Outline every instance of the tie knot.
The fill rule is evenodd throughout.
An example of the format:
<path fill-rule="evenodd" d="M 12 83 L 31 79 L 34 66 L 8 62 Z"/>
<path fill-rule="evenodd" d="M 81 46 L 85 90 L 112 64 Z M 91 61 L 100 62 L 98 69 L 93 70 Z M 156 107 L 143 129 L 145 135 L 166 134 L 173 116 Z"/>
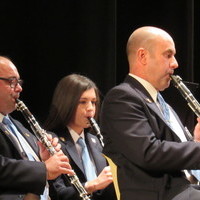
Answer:
<path fill-rule="evenodd" d="M 77 142 L 82 148 L 85 148 L 86 145 L 84 139 L 81 137 L 80 136 Z"/>
<path fill-rule="evenodd" d="M 160 104 L 162 105 L 164 102 L 165 104 L 165 102 L 161 94 L 159 92 L 157 95 L 157 99 Z"/>
<path fill-rule="evenodd" d="M 6 125 L 11 125 L 12 123 L 9 118 L 10 117 L 6 116 L 4 117 L 2 122 Z"/>

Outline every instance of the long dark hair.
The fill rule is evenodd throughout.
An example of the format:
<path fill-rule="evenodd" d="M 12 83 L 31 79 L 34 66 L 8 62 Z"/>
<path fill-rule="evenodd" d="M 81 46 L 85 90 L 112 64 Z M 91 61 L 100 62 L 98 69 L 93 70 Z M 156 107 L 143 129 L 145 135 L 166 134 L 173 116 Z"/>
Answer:
<path fill-rule="evenodd" d="M 78 105 L 79 100 L 81 96 L 85 91 L 93 88 L 95 91 L 97 100 L 95 118 L 97 118 L 99 110 L 100 102 L 99 91 L 95 83 L 87 77 L 82 75 L 76 74 L 72 74 L 62 78 L 58 83 L 55 89 L 52 100 L 50 108 L 49 114 L 44 125 L 44 129 L 51 131 L 59 130 L 65 128 L 68 123 L 69 123 L 75 112 Z"/>

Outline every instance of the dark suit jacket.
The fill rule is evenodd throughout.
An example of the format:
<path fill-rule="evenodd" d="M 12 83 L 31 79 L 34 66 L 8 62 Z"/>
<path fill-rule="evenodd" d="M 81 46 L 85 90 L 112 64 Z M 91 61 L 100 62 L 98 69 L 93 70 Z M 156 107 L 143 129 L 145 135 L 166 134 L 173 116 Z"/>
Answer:
<path fill-rule="evenodd" d="M 81 183 L 84 185 L 86 181 L 86 178 L 84 173 L 84 169 L 77 151 L 73 140 L 67 128 L 65 130 L 59 131 L 59 137 L 63 152 L 69 157 L 70 164 L 78 177 Z M 78 193 L 71 184 L 65 180 L 66 179 L 62 176 L 57 179 L 53 184 L 56 189 L 57 194 L 53 193 L 52 192 L 51 196 L 53 199 L 65 200 L 79 200 L 80 198 L 78 195 Z M 89 133 L 85 133 L 85 138 L 87 146 L 92 154 L 97 171 L 97 174 L 101 174 L 100 173 L 107 164 L 105 159 L 102 155 L 102 148 L 99 141 L 98 141 L 97 137 Z M 113 185 L 109 185 L 106 189 L 93 193 L 93 195 L 92 199 L 95 200 L 115 200 L 116 198 Z"/>
<path fill-rule="evenodd" d="M 9 132 L 5 128 L 1 122 L 0 124 L 0 200 L 15 200 L 23 198 L 24 194 L 29 193 L 42 194 L 46 183 L 46 169 L 44 163 L 40 162 L 34 162 L 23 160 L 21 153 L 17 144 Z M 12 119 L 13 122 L 34 150 L 38 153 L 38 148 L 35 137 L 16 120 Z"/>
<path fill-rule="evenodd" d="M 135 79 L 128 75 L 123 83 L 115 87 L 109 91 L 104 100 L 101 113 L 100 122 L 101 131 L 104 138 L 105 147 L 103 152 L 113 160 L 118 165 L 118 179 L 122 200 L 147 200 L 169 200 L 178 193 L 188 186 L 189 183 L 184 176 L 181 170 L 186 169 L 193 169 L 200 168 L 200 161 L 199 156 L 200 148 L 200 144 L 192 141 L 182 142 L 173 131 L 166 123 L 161 113 L 149 94 L 141 84 Z M 174 113 L 181 126 L 186 134 L 183 126 L 175 113 Z"/>

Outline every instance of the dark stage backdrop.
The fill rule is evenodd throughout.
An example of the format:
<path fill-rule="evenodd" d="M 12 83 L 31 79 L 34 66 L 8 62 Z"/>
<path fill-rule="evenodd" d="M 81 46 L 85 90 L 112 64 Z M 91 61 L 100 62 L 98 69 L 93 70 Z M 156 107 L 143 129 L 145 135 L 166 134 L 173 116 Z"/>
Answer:
<path fill-rule="evenodd" d="M 161 27 L 170 33 L 175 40 L 177 51 L 177 57 L 180 67 L 176 72 L 186 81 L 199 83 L 199 61 L 198 57 L 199 49 L 199 25 L 198 21 L 200 4 L 198 0 L 184 0 L 178 1 L 170 0 L 159 3 L 153 1 L 141 0 L 137 2 L 132 0 L 87 0 L 83 1 L 79 0 L 59 0 L 55 1 L 51 0 L 44 0 L 12 1 L 1 1 L 0 12 L 0 54 L 8 56 L 13 60 L 19 70 L 21 77 L 25 82 L 21 98 L 26 104 L 41 124 L 47 115 L 53 91 L 58 81 L 63 77 L 71 73 L 79 73 L 87 76 L 96 82 L 102 93 L 102 98 L 110 88 L 119 83 L 124 79 L 128 71 L 128 67 L 125 52 L 125 48 L 128 37 L 135 28 L 145 25 L 149 25 Z M 183 122 L 191 127 L 193 124 L 193 113 L 187 108 L 186 103 L 175 89 L 170 88 L 164 93 L 169 103 L 173 105 L 181 116 Z M 199 98 L 199 89 L 190 85 L 193 92 Z"/>
<path fill-rule="evenodd" d="M 114 0 L 85 1 L 75 0 L 70 1 L 68 0 L 57 1 L 45 0 L 29 0 L 27 1 L 5 1 L 1 2 L 0 11 L 0 25 L 1 29 L 0 36 L 0 54 L 6 55 L 10 57 L 16 65 L 24 82 L 24 90 L 22 93 L 21 98 L 40 122 L 43 123 L 48 111 L 53 91 L 58 81 L 63 77 L 72 73 L 79 73 L 87 76 L 96 82 L 103 95 L 110 88 L 115 85 L 116 79 L 116 54 L 116 4 Z"/>

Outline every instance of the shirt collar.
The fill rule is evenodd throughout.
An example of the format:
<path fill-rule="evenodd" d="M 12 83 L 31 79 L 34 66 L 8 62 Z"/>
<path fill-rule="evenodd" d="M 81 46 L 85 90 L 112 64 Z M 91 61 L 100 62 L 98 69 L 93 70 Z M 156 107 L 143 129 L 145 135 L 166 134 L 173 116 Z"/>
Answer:
<path fill-rule="evenodd" d="M 158 92 L 157 91 L 152 85 L 152 84 L 145 80 L 140 77 L 137 76 L 133 74 L 129 73 L 130 76 L 134 78 L 139 82 L 140 82 L 150 95 L 156 104 L 157 100 L 157 96 Z"/>
<path fill-rule="evenodd" d="M 83 137 L 81 138 L 85 139 L 84 132 L 83 130 L 82 133 L 80 135 L 73 130 L 73 129 L 68 126 L 67 127 L 74 142 L 75 144 L 77 142 L 80 137 Z"/>
<path fill-rule="evenodd" d="M 4 115 L 0 113 L 0 121 L 2 124 L 3 119 L 5 116 Z"/>

